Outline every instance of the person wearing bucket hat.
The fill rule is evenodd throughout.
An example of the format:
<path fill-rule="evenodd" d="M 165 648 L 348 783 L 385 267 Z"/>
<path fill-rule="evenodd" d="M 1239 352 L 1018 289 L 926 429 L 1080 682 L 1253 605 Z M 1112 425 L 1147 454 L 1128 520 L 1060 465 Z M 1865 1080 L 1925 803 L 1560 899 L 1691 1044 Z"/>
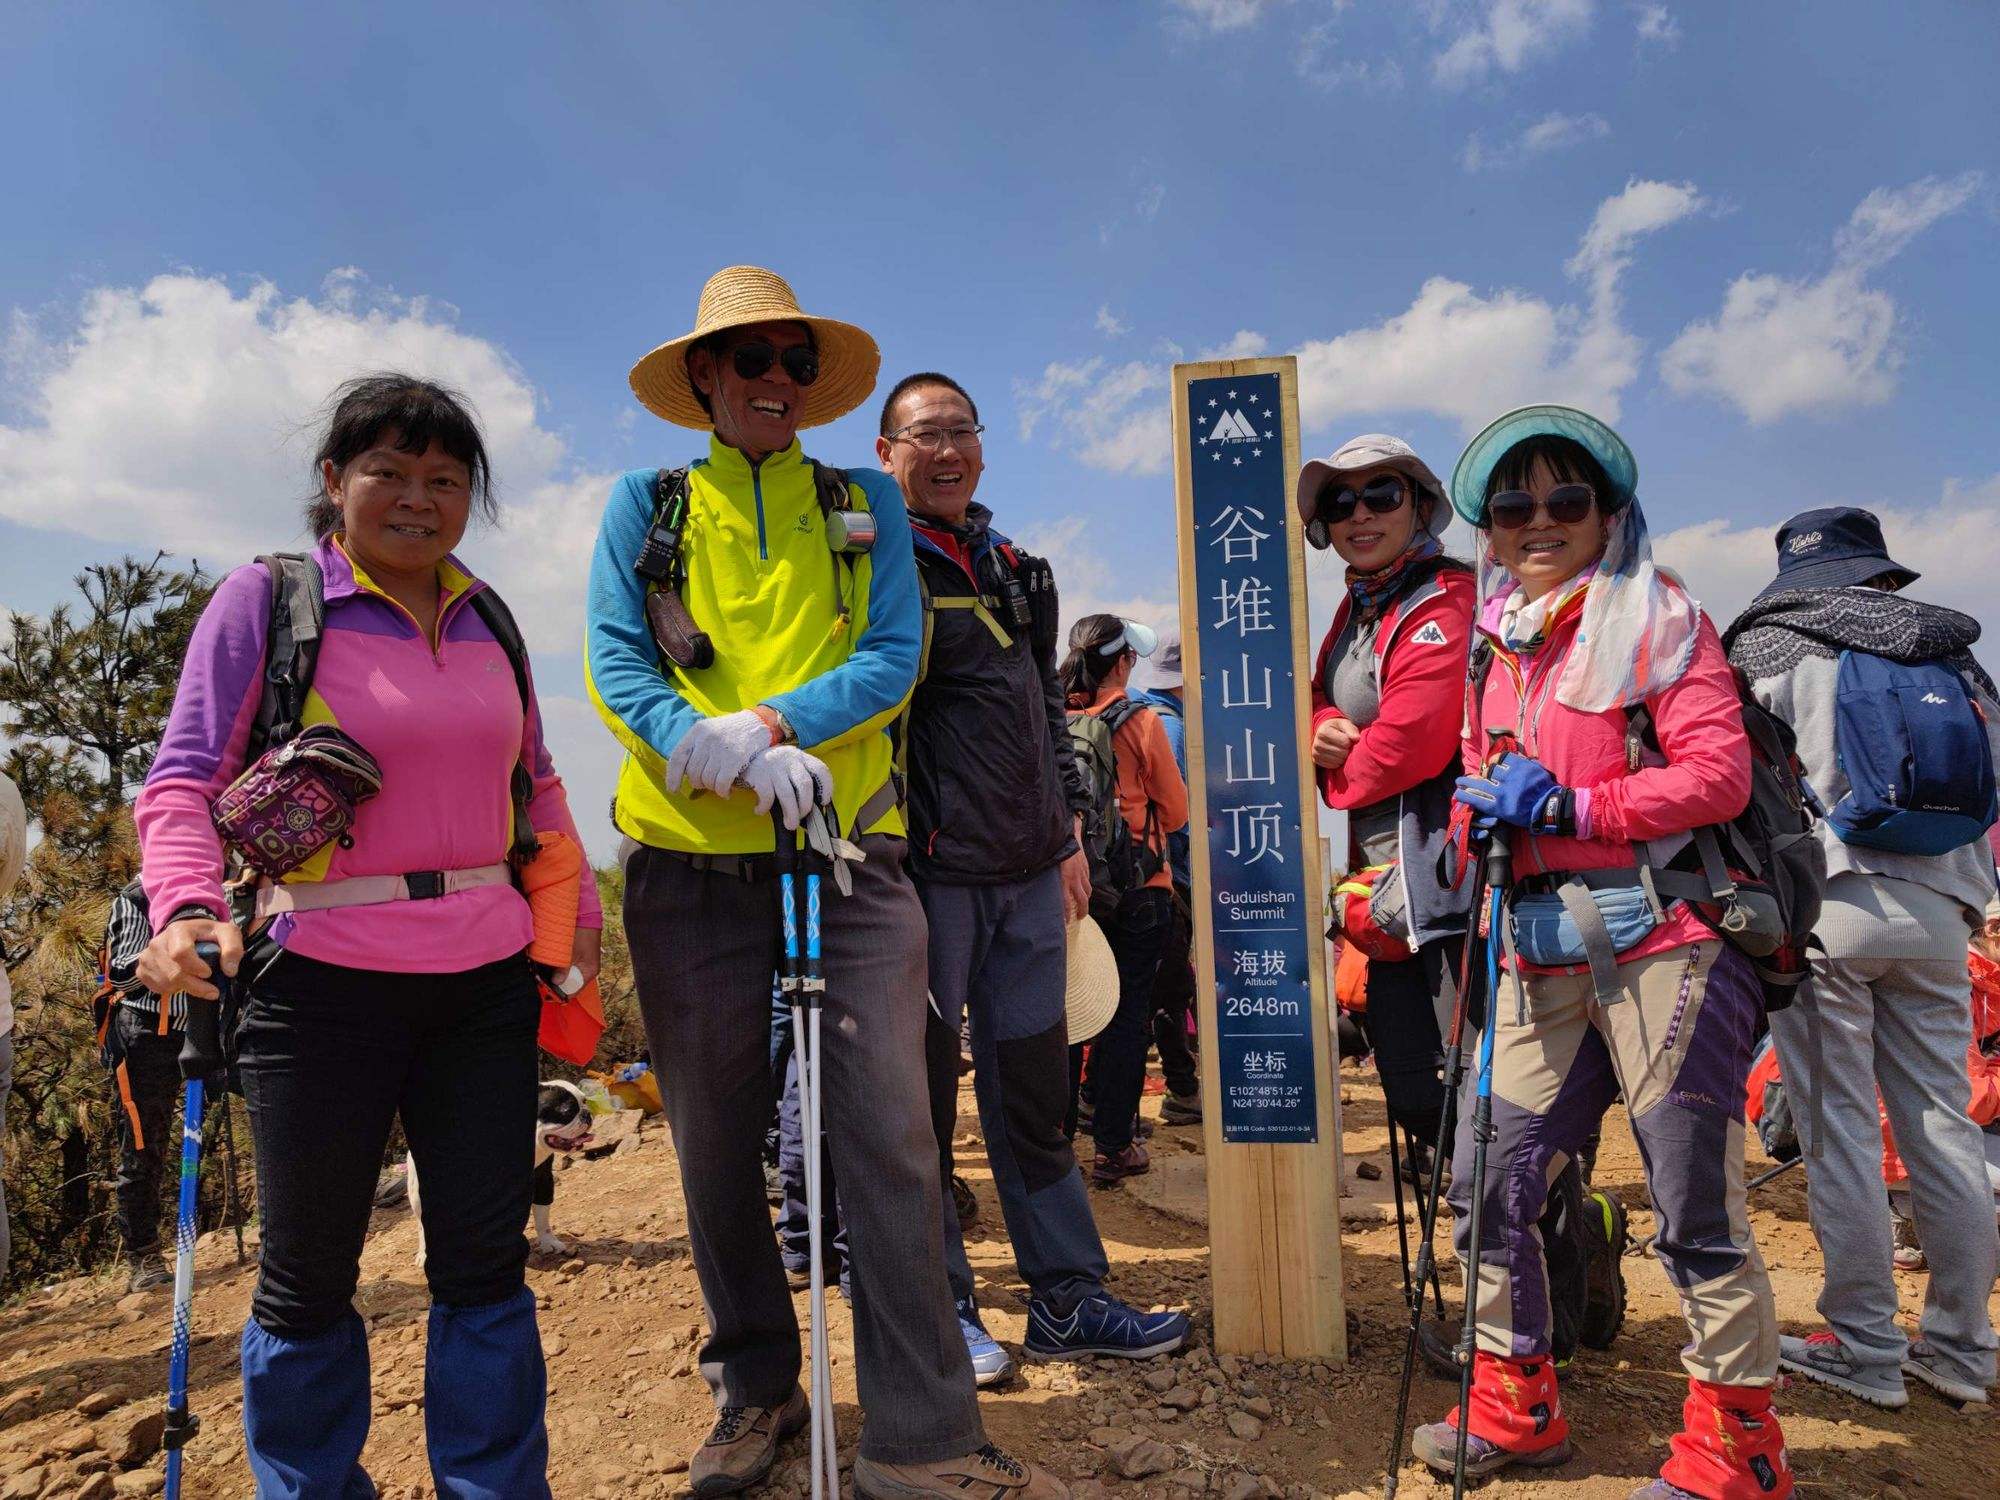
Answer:
<path fill-rule="evenodd" d="M 1571 1447 L 1552 1362 L 1546 1271 L 1536 1225 L 1554 1172 L 1578 1153 L 1608 1106 L 1622 1091 L 1660 1224 L 1656 1251 L 1690 1322 L 1684 1424 L 1659 1475 L 1634 1500 L 1780 1500 L 1794 1489 L 1770 1395 L 1777 1379 L 1778 1334 L 1772 1291 L 1748 1224 L 1742 1166 L 1745 1082 L 1763 998 L 1755 970 L 1683 900 L 1659 901 L 1639 867 L 1642 851 L 1737 817 L 1750 801 L 1752 762 L 1736 682 L 1714 627 L 1676 578 L 1653 565 L 1631 452 L 1606 423 L 1573 408 L 1537 405 L 1506 414 L 1473 439 L 1452 475 L 1453 508 L 1478 529 L 1480 609 L 1457 796 L 1463 818 L 1487 828 L 1506 823 L 1514 873 L 1506 932 L 1515 1003 L 1492 997 L 1493 1134 L 1484 1182 L 1474 1180 L 1471 1109 L 1460 1112 L 1451 1194 L 1460 1262 L 1479 1267 L 1476 1349 L 1469 1409 L 1417 1430 L 1414 1451 L 1437 1471 L 1451 1473 L 1460 1421 L 1466 1425 L 1470 1473 L 1565 1462 Z M 1627 758 L 1632 714 L 1643 709 L 1659 752 Z M 1473 1193 L 1484 1195 L 1480 1244 L 1468 1243 Z"/>
<path fill-rule="evenodd" d="M 1823 1255 L 1822 1330 L 1780 1340 L 1784 1368 L 1880 1407 L 1907 1403 L 1907 1375 L 1956 1402 L 1984 1404 L 1995 1375 L 1996 1340 L 1988 1302 L 1997 1264 L 1982 1136 L 1970 1113 L 1964 1060 L 1971 1038 L 1964 963 L 1967 940 L 1996 911 L 1993 854 L 1983 834 L 1995 815 L 1993 767 L 2000 754 L 2000 710 L 1992 680 L 1970 653 L 1981 629 L 1971 616 L 1916 600 L 1903 591 L 1920 576 L 1889 556 L 1877 517 L 1860 508 L 1820 508 L 1791 517 L 1777 530 L 1777 575 L 1724 634 L 1730 658 L 1762 705 L 1793 728 L 1798 758 L 1826 815 L 1816 826 L 1829 871 L 1816 932 L 1809 999 L 1770 1017 L 1781 1066 L 1812 1147 L 1806 1170 L 1811 1223 Z M 1874 1168 L 1881 1118 L 1890 1123 L 1905 1166 L 1931 1276 L 1916 1341 L 1898 1326 L 1899 1297 L 1888 1255 L 1891 1215 Z"/>
<path fill-rule="evenodd" d="M 1081 835 L 1092 792 L 1068 734 L 1055 659 L 1060 608 L 1050 564 L 1021 551 L 993 526 L 993 513 L 975 498 L 984 470 L 978 415 L 970 396 L 951 377 L 929 370 L 899 380 L 883 403 L 876 451 L 905 497 L 926 615 L 926 640 L 901 739 L 907 776 L 911 871 L 928 920 L 931 1012 L 926 1038 L 931 1109 L 941 1173 L 948 1178 L 958 1117 L 961 1024 L 969 1018 L 975 1096 L 995 1188 L 1029 1301 L 1025 1348 L 1031 1357 L 1154 1356 L 1179 1348 L 1188 1330 L 1184 1315 L 1142 1313 L 1106 1293 L 1107 1259 L 1065 1125 L 1069 1052 L 1064 1013 L 1065 921 L 1088 923 L 1090 873 Z M 981 1321 L 957 1213 L 945 1205 L 943 1246 L 957 1320 L 981 1386 L 1005 1380 L 1013 1363 Z"/>
<path fill-rule="evenodd" d="M 1072 734 L 1103 803 L 1087 824 L 1093 884 L 1092 903 L 1118 961 L 1121 1000 L 1111 1022 L 1091 1047 L 1088 1079 L 1095 1146 L 1092 1180 L 1103 1187 L 1149 1170 L 1148 1152 L 1135 1138 L 1138 1107 L 1142 1095 L 1154 989 L 1171 930 L 1174 896 L 1166 856 L 1166 836 L 1188 822 L 1188 792 L 1157 714 L 1128 697 L 1126 689 L 1136 663 L 1156 652 L 1159 637 L 1148 625 L 1107 614 L 1092 614 L 1073 624 L 1060 674 Z M 1071 1048 L 1072 1101 L 1084 1083 L 1082 1048 Z"/>
<path fill-rule="evenodd" d="M 905 829 L 889 736 L 916 679 L 922 622 L 908 521 L 894 481 L 876 469 L 833 470 L 806 457 L 796 435 L 854 410 L 871 392 L 880 360 L 873 339 L 852 324 L 804 312 L 788 283 L 767 269 L 735 265 L 703 286 L 693 330 L 648 352 L 631 370 L 634 395 L 665 421 L 710 434 L 705 454 L 683 469 L 630 471 L 613 486 L 591 563 L 585 669 L 591 698 L 625 752 L 612 816 L 627 839 L 625 917 L 641 1008 L 677 1150 L 697 1271 L 711 1323 L 701 1360 L 720 1418 L 689 1464 L 696 1495 L 732 1493 L 768 1474 L 780 1440 L 806 1424 L 798 1328 L 764 1196 L 759 1147 L 768 1110 L 769 994 L 780 954 L 773 813 L 790 838 L 830 813 L 838 834 L 824 915 L 827 1133 L 857 1288 L 853 1335 L 864 1424 L 854 1484 L 878 1500 L 964 1491 L 1035 1500 L 1066 1493 L 1059 1481 L 985 1443 L 965 1344 L 954 1322 L 937 1229 L 944 1210 L 925 1085 L 926 924 L 905 866 Z"/>
<path fill-rule="evenodd" d="M 1346 564 L 1345 591 L 1319 651 L 1313 677 L 1313 751 L 1316 778 L 1327 805 L 1347 811 L 1349 870 L 1379 869 L 1375 880 L 1403 914 L 1393 937 L 1401 959 L 1377 955 L 1367 966 L 1366 1024 L 1387 1106 L 1419 1159 L 1419 1143 L 1435 1143 L 1443 1117 L 1442 1034 L 1447 1029 L 1457 954 L 1466 926 L 1470 887 L 1454 892 L 1437 875 L 1449 822 L 1474 599 L 1472 570 L 1443 552 L 1442 535 L 1452 511 L 1434 472 L 1400 438 L 1368 433 L 1303 466 L 1296 487 L 1297 506 L 1311 545 L 1336 552 Z M 1383 903 L 1370 900 L 1361 910 L 1380 911 Z"/>

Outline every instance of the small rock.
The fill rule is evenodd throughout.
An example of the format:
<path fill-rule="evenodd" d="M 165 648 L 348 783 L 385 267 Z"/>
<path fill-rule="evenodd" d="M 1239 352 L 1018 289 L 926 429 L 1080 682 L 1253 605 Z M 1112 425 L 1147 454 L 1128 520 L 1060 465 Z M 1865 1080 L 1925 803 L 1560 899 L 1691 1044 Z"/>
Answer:
<path fill-rule="evenodd" d="M 117 1493 L 114 1481 L 108 1472 L 100 1471 L 90 1476 L 75 1493 L 75 1500 L 113 1500 Z"/>
<path fill-rule="evenodd" d="M 122 1500 L 134 1500 L 160 1493 L 164 1487 L 164 1476 L 162 1472 L 148 1468 L 117 1475 L 113 1479 L 114 1492 Z"/>
<path fill-rule="evenodd" d="M 36 1500 L 51 1476 L 45 1466 L 37 1464 L 19 1471 L 0 1490 L 0 1500 Z"/>
<path fill-rule="evenodd" d="M 99 1426 L 98 1445 L 120 1466 L 130 1468 L 142 1463 L 159 1451 L 164 1433 L 165 1415 L 163 1410 L 133 1405 L 111 1415 Z"/>
<path fill-rule="evenodd" d="M 675 1454 L 667 1457 L 661 1468 L 661 1472 L 668 1475 L 680 1474 L 688 1471 L 689 1465 L 688 1457 L 681 1454 Z"/>
<path fill-rule="evenodd" d="M 1218 1365 L 1224 1377 L 1230 1380 L 1234 1380 L 1240 1378 L 1242 1370 L 1242 1361 L 1235 1355 L 1225 1354 L 1219 1358 Z"/>
<path fill-rule="evenodd" d="M 122 1386 L 110 1386 L 86 1396 L 75 1408 L 80 1415 L 93 1419 L 101 1416 L 130 1400 L 130 1393 Z"/>
<path fill-rule="evenodd" d="M 1260 1421 L 1246 1412 L 1234 1411 L 1227 1414 L 1225 1421 L 1227 1427 L 1231 1434 L 1242 1441 L 1254 1441 L 1261 1437 L 1263 1429 Z"/>
<path fill-rule="evenodd" d="M 1148 1389 L 1156 1393 L 1164 1393 L 1173 1388 L 1176 1382 L 1174 1371 L 1169 1368 L 1156 1368 L 1147 1371 L 1142 1380 Z"/>
<path fill-rule="evenodd" d="M 1270 1400 L 1261 1396 L 1253 1396 L 1244 1403 L 1244 1411 L 1261 1420 L 1269 1420 L 1274 1414 L 1274 1408 Z"/>
<path fill-rule="evenodd" d="M 1096 1426 L 1089 1431 L 1088 1441 L 1099 1448 L 1109 1449 L 1136 1436 L 1127 1429 L 1111 1426 Z"/>
<path fill-rule="evenodd" d="M 573 1277 L 581 1274 L 586 1269 L 586 1262 L 580 1258 L 572 1258 L 561 1263 L 558 1269 L 560 1274 L 566 1277 Z"/>
<path fill-rule="evenodd" d="M 1093 1479 L 1083 1479 L 1071 1483 L 1069 1487 L 1072 1500 L 1108 1500 L 1109 1493 L 1101 1483 Z"/>
<path fill-rule="evenodd" d="M 85 1425 L 63 1434 L 55 1443 L 56 1451 L 67 1456 L 74 1456 L 97 1446 L 97 1435 L 92 1427 Z"/>
<path fill-rule="evenodd" d="M 1356 1176 L 1362 1180 L 1369 1181 L 1379 1181 L 1382 1176 L 1382 1170 L 1380 1166 L 1371 1161 L 1364 1160 L 1357 1163 L 1355 1169 Z"/>
<path fill-rule="evenodd" d="M 1124 1479 L 1139 1479 L 1165 1472 L 1174 1466 L 1174 1453 L 1166 1444 L 1135 1434 L 1128 1434 L 1127 1439 L 1112 1448 L 1109 1455 L 1114 1469 Z"/>
<path fill-rule="evenodd" d="M 1189 1411 L 1201 1404 L 1200 1394 L 1193 1387 L 1178 1385 L 1160 1396 L 1160 1405 L 1178 1411 Z"/>

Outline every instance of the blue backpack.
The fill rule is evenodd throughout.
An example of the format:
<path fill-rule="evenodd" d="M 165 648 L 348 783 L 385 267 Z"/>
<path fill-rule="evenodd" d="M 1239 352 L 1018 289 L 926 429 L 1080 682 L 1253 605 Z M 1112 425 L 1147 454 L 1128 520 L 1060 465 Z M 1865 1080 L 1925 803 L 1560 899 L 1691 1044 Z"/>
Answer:
<path fill-rule="evenodd" d="M 1827 818 L 1843 842 L 1914 855 L 1941 855 L 1982 837 L 2000 815 L 1993 758 L 1983 717 L 1959 672 L 1939 660 L 1912 665 L 1849 649 L 1840 657 L 1836 705 L 1836 755 L 1850 788 Z"/>

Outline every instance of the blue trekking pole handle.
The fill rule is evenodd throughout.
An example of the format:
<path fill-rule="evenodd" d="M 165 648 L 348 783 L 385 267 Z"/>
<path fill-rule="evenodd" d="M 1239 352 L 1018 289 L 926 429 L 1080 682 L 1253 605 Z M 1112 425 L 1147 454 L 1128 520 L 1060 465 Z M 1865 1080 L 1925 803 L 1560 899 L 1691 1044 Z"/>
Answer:
<path fill-rule="evenodd" d="M 178 1062 L 184 1079 L 182 1149 L 177 1221 L 173 1317 L 167 1408 L 162 1443 L 166 1453 L 165 1497 L 180 1500 L 183 1449 L 199 1430 L 199 1420 L 189 1412 L 187 1390 L 198 1180 L 207 1079 L 223 1067 L 218 1018 L 230 981 L 222 972 L 218 945 L 204 941 L 195 945 L 195 956 L 206 965 L 219 996 L 214 1002 L 187 996 L 186 1034 Z"/>

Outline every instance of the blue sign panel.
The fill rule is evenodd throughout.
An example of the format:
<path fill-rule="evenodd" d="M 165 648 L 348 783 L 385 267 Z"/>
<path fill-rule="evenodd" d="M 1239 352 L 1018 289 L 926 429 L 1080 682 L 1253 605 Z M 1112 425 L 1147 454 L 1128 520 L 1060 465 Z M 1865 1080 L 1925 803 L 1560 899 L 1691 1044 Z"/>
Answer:
<path fill-rule="evenodd" d="M 1279 376 L 1273 374 L 1192 380 L 1186 386 L 1204 750 L 1222 1137 L 1227 1142 L 1312 1142 L 1318 1138 L 1310 957 L 1318 906 L 1308 885 L 1294 688 L 1294 626 L 1289 579 L 1292 475 L 1285 468 Z"/>

